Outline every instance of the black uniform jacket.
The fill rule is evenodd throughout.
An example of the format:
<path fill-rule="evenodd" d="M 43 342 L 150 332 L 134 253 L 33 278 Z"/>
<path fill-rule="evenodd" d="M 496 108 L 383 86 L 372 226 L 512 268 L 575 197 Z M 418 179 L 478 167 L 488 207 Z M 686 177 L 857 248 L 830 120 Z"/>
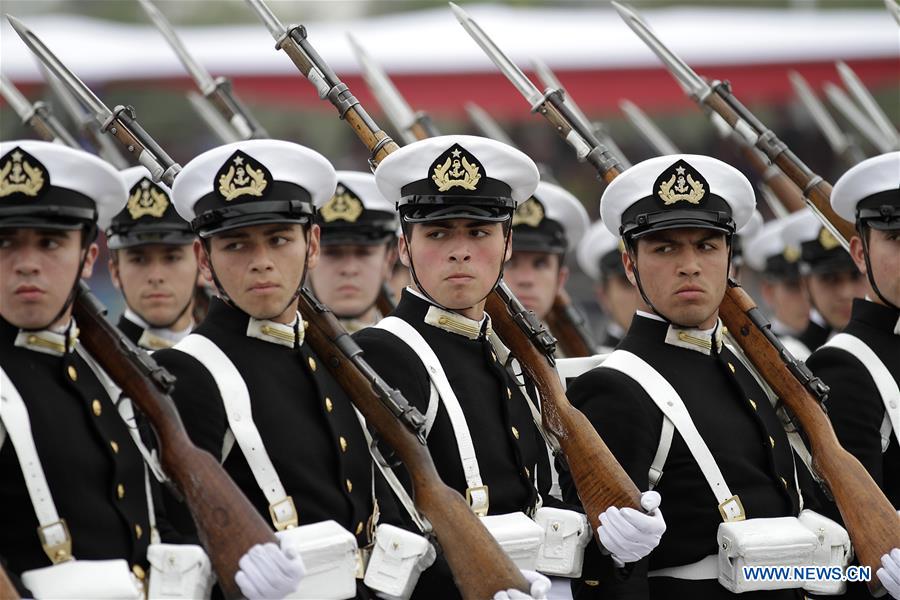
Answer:
<path fill-rule="evenodd" d="M 534 422 L 524 397 L 494 354 L 489 342 L 483 335 L 474 340 L 425 323 L 424 318 L 431 304 L 406 290 L 392 316 L 399 317 L 414 327 L 428 343 L 440 361 L 465 415 L 477 457 L 482 480 L 489 487 L 490 515 L 530 510 L 534 506 L 539 489 L 545 505 L 560 505 L 549 494 L 550 483 L 549 462 L 546 446 Z M 409 402 L 425 414 L 430 396 L 430 380 L 422 362 L 407 344 L 389 332 L 375 328 L 367 328 L 355 334 L 354 338 L 364 350 L 366 359 L 391 386 L 399 388 Z M 452 425 L 445 408 L 440 404 L 428 440 L 428 445 L 439 474 L 449 486 L 464 494 L 467 486 Z M 449 579 L 449 569 L 440 558 L 433 567 L 424 573 L 416 590 L 415 597 L 456 597 L 457 593 Z M 408 485 L 408 476 L 399 467 L 397 476 Z"/>
<path fill-rule="evenodd" d="M 687 407 L 697 429 L 711 451 L 732 493 L 740 497 L 748 518 L 792 516 L 799 513 L 791 448 L 778 418 L 760 386 L 726 346 L 717 351 L 714 345 L 710 354 L 664 343 L 669 324 L 636 314 L 629 330 L 617 348 L 633 353 L 654 367 L 674 388 Z M 582 578 L 572 583 L 577 598 L 714 598 L 732 596 L 714 580 L 690 581 L 659 577 L 646 578 L 647 571 L 690 564 L 717 552 L 716 533 L 721 520 L 717 501 L 681 436 L 676 430 L 658 487 L 667 528 L 657 549 L 626 572 L 616 570 L 595 544 L 588 544 Z M 569 388 L 567 395 L 574 406 L 583 411 L 640 490 L 649 490 L 649 469 L 659 444 L 664 415 L 638 382 L 620 372 L 601 366 L 579 377 Z M 577 501 L 569 473 L 560 469 L 560 482 L 565 500 Z M 793 592 L 769 592 L 765 597 L 793 597 Z"/>
<path fill-rule="evenodd" d="M 34 442 L 58 515 L 67 522 L 73 543 L 72 552 L 76 558 L 86 560 L 125 559 L 138 575 L 148 572 L 146 554 L 150 536 L 150 529 L 143 459 L 116 407 L 115 399 L 111 399 L 88 363 L 74 351 L 58 356 L 13 345 L 19 330 L 0 317 L 0 364 L 21 396 L 28 412 Z M 12 441 L 7 433 L 0 456 L 0 556 L 15 582 L 23 571 L 50 566 L 51 562 L 41 545 L 36 531 L 39 526 Z"/>
<path fill-rule="evenodd" d="M 813 352 L 825 343 L 831 336 L 833 329 L 827 325 L 824 326 L 811 319 L 806 328 L 797 338 L 801 342 L 812 352 Z"/>
<path fill-rule="evenodd" d="M 133 343 L 138 344 L 139 341 L 145 330 L 142 326 L 129 319 L 123 314 L 116 325 L 118 329 L 124 333 Z"/>
<path fill-rule="evenodd" d="M 209 338 L 228 356 L 243 378 L 249 391 L 253 420 L 286 493 L 293 498 L 301 526 L 331 519 L 356 535 L 360 548 L 369 544 L 369 525 L 373 510 L 373 481 L 372 464 L 363 432 L 349 399 L 306 342 L 294 348 L 246 336 L 249 315 L 214 297 L 206 320 L 193 332 Z M 221 460 L 228 421 L 219 390 L 210 372 L 192 356 L 174 348 L 155 352 L 154 358 L 177 377 L 173 397 L 190 436 L 197 446 L 208 451 Z M 266 521 L 270 522 L 268 501 L 257 483 L 239 446 L 235 443 L 223 464 L 226 470 Z M 390 520 L 392 500 L 379 479 L 379 494 L 386 497 L 379 503 L 385 519 Z M 186 511 L 182 506 L 179 527 L 191 527 Z"/>

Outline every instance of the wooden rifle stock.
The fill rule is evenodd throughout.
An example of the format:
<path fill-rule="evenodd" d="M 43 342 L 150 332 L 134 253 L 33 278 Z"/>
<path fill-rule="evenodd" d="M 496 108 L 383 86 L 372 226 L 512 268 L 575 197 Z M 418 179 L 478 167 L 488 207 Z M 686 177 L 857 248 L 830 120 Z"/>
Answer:
<path fill-rule="evenodd" d="M 542 422 L 545 430 L 554 436 L 566 458 L 571 475 L 595 536 L 599 524 L 599 514 L 612 506 L 640 509 L 640 491 L 618 463 L 588 419 L 569 403 L 558 375 L 549 357 L 538 348 L 520 324 L 520 316 L 512 313 L 509 304 L 496 290 L 489 295 L 486 306 L 494 329 L 534 383 L 540 395 Z M 504 290 L 511 297 L 511 292 Z"/>
<path fill-rule="evenodd" d="M 795 212 L 805 208 L 805 203 L 802 191 L 777 167 L 767 163 L 765 155 L 761 154 L 756 148 L 747 144 L 741 144 L 740 149 L 741 153 L 756 173 L 760 176 L 773 192 L 788 212 Z"/>
<path fill-rule="evenodd" d="M 103 317 L 104 310 L 84 283 L 80 283 L 80 288 L 74 304 L 74 313 L 80 328 L 79 340 L 112 379 L 139 408 L 152 425 L 158 439 L 161 462 L 164 470 L 184 499 L 195 521 L 200 539 L 208 554 L 226 598 L 241 598 L 241 592 L 234 580 L 240 558 L 256 543 L 277 542 L 271 529 L 212 455 L 196 447 L 190 440 L 172 400 L 160 387 L 173 380 L 147 353 L 139 349 Z"/>
<path fill-rule="evenodd" d="M 828 486 L 838 507 L 860 563 L 877 570 L 881 556 L 900 545 L 900 516 L 859 461 L 841 446 L 822 405 L 801 380 L 810 374 L 800 373 L 801 379 L 786 366 L 785 358 L 793 359 L 771 332 L 751 297 L 731 281 L 718 313 L 729 332 L 761 375 L 784 404 L 800 427 L 809 445 L 815 470 Z M 868 587 L 874 591 L 879 585 L 874 576 Z M 821 382 L 814 380 L 806 382 L 811 386 L 822 386 Z M 826 392 L 828 388 L 820 387 L 821 392 Z"/>
<path fill-rule="evenodd" d="M 442 481 L 435 467 L 424 438 L 413 433 L 412 428 L 390 409 L 377 392 L 373 379 L 377 379 L 383 392 L 390 391 L 395 407 L 410 409 L 398 391 L 391 390 L 363 360 L 362 351 L 328 309 L 304 290 L 300 297 L 300 311 L 309 324 L 305 336 L 312 349 L 316 352 L 379 437 L 389 445 L 404 464 L 411 477 L 413 498 L 417 509 L 429 522 L 449 564 L 460 592 L 464 598 L 481 599 L 492 597 L 497 591 L 514 588 L 527 593 L 530 586 L 516 567 L 472 511 L 462 496 Z"/>
<path fill-rule="evenodd" d="M 20 597 L 16 589 L 4 568 L 0 565 L 0 599 L 7 600 L 19 600 Z"/>
<path fill-rule="evenodd" d="M 386 282 L 382 284 L 382 285 L 376 300 L 376 307 L 382 316 L 387 316 L 395 309 L 396 305 L 394 300 L 392 291 Z"/>
<path fill-rule="evenodd" d="M 585 357 L 595 354 L 597 345 L 588 329 L 584 318 L 578 314 L 570 297 L 563 288 L 556 296 L 552 307 L 545 320 L 552 334 L 558 339 L 560 347 L 567 357 Z"/>

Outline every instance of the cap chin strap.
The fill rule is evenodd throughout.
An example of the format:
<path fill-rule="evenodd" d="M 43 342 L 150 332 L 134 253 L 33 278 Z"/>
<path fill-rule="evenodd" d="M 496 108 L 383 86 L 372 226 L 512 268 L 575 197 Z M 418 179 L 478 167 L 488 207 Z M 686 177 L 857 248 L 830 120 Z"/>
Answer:
<path fill-rule="evenodd" d="M 629 257 L 632 262 L 636 285 L 643 300 L 650 308 L 654 313 L 676 328 L 688 329 L 694 328 L 696 326 L 681 324 L 670 318 L 658 309 L 654 305 L 645 292 L 640 277 L 633 240 L 623 238 Z M 728 235 L 726 238 L 729 250 L 728 255 L 728 262 L 726 270 L 726 274 L 731 273 L 732 255 L 732 236 Z"/>
<path fill-rule="evenodd" d="M 871 265 L 870 260 L 868 242 L 865 233 L 865 229 L 866 225 L 862 222 L 857 222 L 857 231 L 863 244 L 864 258 L 867 270 L 866 275 L 872 289 L 881 301 L 886 305 L 896 310 L 900 310 L 900 307 L 889 301 L 881 292 L 877 285 Z"/>
<path fill-rule="evenodd" d="M 405 235 L 407 248 L 407 255 L 409 259 L 411 275 L 414 282 L 421 293 L 433 304 L 441 309 L 453 312 L 457 312 L 471 308 L 485 300 L 494 290 L 499 284 L 502 279 L 505 264 L 506 248 L 508 247 L 512 231 L 511 225 L 504 236 L 504 241 L 503 252 L 497 276 L 494 283 L 486 295 L 470 306 L 456 309 L 447 307 L 432 297 L 420 282 L 417 276 L 412 256 L 411 247 L 411 239 Z"/>
<path fill-rule="evenodd" d="M 40 331 L 48 329 L 61 318 L 72 305 L 77 297 L 80 280 L 88 254 L 88 250 L 96 235 L 97 230 L 95 225 L 93 224 L 82 229 L 83 235 L 81 249 L 83 253 L 76 272 L 76 276 L 66 300 L 62 307 L 48 323 L 40 327 L 28 328 L 21 328 L 22 331 Z M 71 321 L 66 333 L 67 336 L 71 325 Z"/>
<path fill-rule="evenodd" d="M 273 317 L 281 315 L 291 306 L 301 293 L 307 276 L 310 251 L 310 237 L 311 223 L 303 224 L 304 236 L 306 243 L 306 248 L 303 269 L 299 283 L 294 293 L 286 303 L 283 309 Z M 210 271 L 213 281 L 219 293 L 220 299 L 236 309 L 247 314 L 237 303 L 232 300 L 218 278 L 214 268 L 211 253 L 210 238 L 200 238 L 207 254 Z"/>

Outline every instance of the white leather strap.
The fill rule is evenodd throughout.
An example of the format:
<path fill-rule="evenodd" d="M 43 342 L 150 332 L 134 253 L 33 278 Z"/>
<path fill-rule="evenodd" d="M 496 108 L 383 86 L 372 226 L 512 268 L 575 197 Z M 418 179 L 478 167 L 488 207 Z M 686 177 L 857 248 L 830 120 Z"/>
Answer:
<path fill-rule="evenodd" d="M 41 542 L 46 546 L 56 546 L 68 544 L 69 550 L 65 556 L 70 556 L 71 542 L 67 527 L 60 519 L 34 443 L 28 412 L 22 397 L 4 370 L 0 366 L 0 419 L 4 424 L 17 456 L 36 517 L 40 525 Z"/>
<path fill-rule="evenodd" d="M 883 421 L 881 429 L 883 441 L 888 441 L 891 427 L 896 437 L 900 440 L 900 387 L 884 363 L 872 349 L 863 341 L 857 337 L 846 333 L 840 333 L 831 338 L 824 346 L 842 349 L 855 357 L 865 366 L 873 380 L 884 404 L 886 413 L 886 420 L 889 424 L 888 428 Z M 887 449 L 887 445 L 882 443 L 883 451 Z"/>
<path fill-rule="evenodd" d="M 417 330 L 405 321 L 397 317 L 388 316 L 374 326 L 388 331 L 408 345 L 424 364 L 432 385 L 436 390 L 449 416 L 454 433 L 461 462 L 468 487 L 467 497 L 474 512 L 482 516 L 487 514 L 489 505 L 488 490 L 482 481 L 476 454 L 465 416 L 439 360 L 432 349 Z"/>
<path fill-rule="evenodd" d="M 657 486 L 663 474 L 664 467 L 671 445 L 674 435 L 674 426 L 672 421 L 668 418 L 664 418 L 661 431 L 658 447 L 650 466 L 649 471 L 649 489 L 652 490 Z"/>
<path fill-rule="evenodd" d="M 701 470 L 717 501 L 724 520 L 736 520 L 744 518 L 743 509 L 738 499 L 732 495 L 712 454 L 696 428 L 686 407 L 678 394 L 668 381 L 643 359 L 625 350 L 616 350 L 602 363 L 601 368 L 610 368 L 621 372 L 630 377 L 642 387 L 663 413 L 665 418 L 669 419 L 682 437 Z"/>
<path fill-rule="evenodd" d="M 253 419 L 249 391 L 244 380 L 234 364 L 216 344 L 200 334 L 191 333 L 173 348 L 191 355 L 202 363 L 212 376 L 219 390 L 230 429 L 238 446 L 244 455 L 257 483 L 270 505 L 270 515 L 276 528 L 280 530 L 298 521 L 294 504 L 287 495 L 269 456 Z"/>
<path fill-rule="evenodd" d="M 717 579 L 719 574 L 718 555 L 710 555 L 692 564 L 666 568 L 648 572 L 648 577 L 670 577 L 678 579 L 693 580 L 698 580 Z"/>

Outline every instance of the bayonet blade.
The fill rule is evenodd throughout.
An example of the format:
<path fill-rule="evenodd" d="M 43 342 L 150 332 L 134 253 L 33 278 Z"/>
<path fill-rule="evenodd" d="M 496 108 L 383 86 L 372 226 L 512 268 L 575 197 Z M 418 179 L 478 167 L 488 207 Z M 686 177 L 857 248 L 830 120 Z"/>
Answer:
<path fill-rule="evenodd" d="M 171 24 L 167 19 L 150 0 L 138 0 L 144 10 L 157 28 L 167 40 L 184 66 L 205 96 L 214 91 L 216 86 L 213 78 L 207 70 L 192 57 L 178 36 Z"/>
<path fill-rule="evenodd" d="M 0 74 L 0 93 L 7 101 L 18 116 L 24 121 L 30 118 L 33 111 L 33 105 L 28 100 L 14 85 L 6 76 Z"/>
<path fill-rule="evenodd" d="M 483 135 L 511 146 L 515 146 L 514 142 L 493 118 L 483 109 L 475 103 L 468 102 L 465 106 L 466 111 Z"/>
<path fill-rule="evenodd" d="M 844 61 L 837 61 L 836 67 L 845 86 L 868 115 L 870 119 L 878 128 L 884 137 L 894 141 L 895 148 L 900 140 L 900 135 L 855 72 Z"/>
<path fill-rule="evenodd" d="M 850 144 L 846 136 L 819 100 L 806 80 L 797 71 L 789 71 L 789 77 L 790 81 L 798 97 L 825 137 L 835 154 L 841 155 Z"/>
<path fill-rule="evenodd" d="M 884 0 L 887 8 L 899 25 L 900 25 L 900 3 L 897 2 L 897 0 Z"/>
<path fill-rule="evenodd" d="M 222 142 L 224 144 L 240 141 L 244 139 L 237 134 L 229 123 L 225 119 L 210 103 L 206 97 L 192 90 L 187 92 L 187 99 L 198 114 Z"/>
<path fill-rule="evenodd" d="M 466 31 L 470 35 L 501 71 L 526 99 L 533 109 L 543 102 L 543 96 L 541 92 L 521 70 L 518 66 L 509 59 L 494 43 L 474 20 L 462 9 L 451 1 L 449 4 L 459 22 Z"/>
<path fill-rule="evenodd" d="M 20 21 L 11 15 L 7 15 L 8 20 L 16 32 L 29 48 L 54 75 L 74 94 L 77 99 L 93 113 L 98 122 L 104 124 L 114 117 L 112 111 L 74 74 L 45 46 L 41 40 Z"/>
<path fill-rule="evenodd" d="M 621 100 L 619 106 L 629 120 L 658 154 L 663 155 L 678 154 L 681 152 L 668 137 L 662 131 L 638 106 L 627 100 Z"/>
<path fill-rule="evenodd" d="M 625 22 L 635 33 L 659 58 L 667 67 L 685 91 L 693 97 L 702 100 L 711 92 L 710 86 L 689 66 L 664 45 L 641 17 L 633 9 L 615 1 L 611 1 L 613 6 Z"/>
<path fill-rule="evenodd" d="M 45 66 L 43 62 L 38 61 L 38 65 L 46 82 L 49 86 L 53 94 L 60 104 L 62 108 L 79 127 L 84 127 L 89 122 L 93 122 L 94 118 L 61 81 Z"/>
<path fill-rule="evenodd" d="M 886 153 L 895 149 L 894 145 L 891 140 L 886 140 L 880 131 L 856 105 L 842 89 L 830 82 L 826 82 L 823 86 L 827 97 L 834 107 L 881 153 Z"/>
<path fill-rule="evenodd" d="M 417 140 L 411 132 L 411 128 L 417 123 L 415 113 L 400 93 L 387 74 L 368 54 L 349 32 L 347 37 L 355 55 L 362 69 L 362 74 L 364 79 L 388 117 L 397 129 L 403 138 L 405 143 L 411 143 Z"/>
<path fill-rule="evenodd" d="M 256 13 L 275 40 L 280 44 L 281 40 L 287 35 L 287 30 L 277 17 L 265 3 L 263 0 L 245 0 Z"/>

